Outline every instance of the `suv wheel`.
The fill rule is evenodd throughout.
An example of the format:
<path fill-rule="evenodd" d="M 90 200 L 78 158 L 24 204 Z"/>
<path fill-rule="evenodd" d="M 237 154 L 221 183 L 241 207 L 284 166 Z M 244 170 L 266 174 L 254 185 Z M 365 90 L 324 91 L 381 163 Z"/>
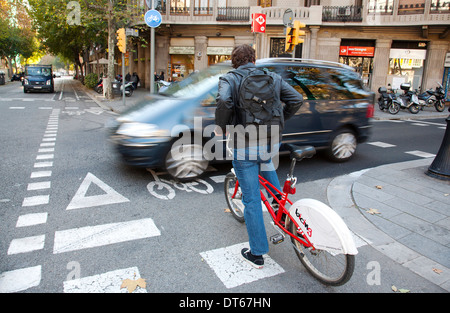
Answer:
<path fill-rule="evenodd" d="M 172 146 L 166 157 L 165 164 L 166 169 L 171 176 L 179 180 L 183 181 L 192 180 L 200 176 L 205 172 L 208 167 L 209 163 L 203 156 L 203 146 L 194 144 L 185 144 L 181 146 L 176 144 L 176 142 Z"/>
<path fill-rule="evenodd" d="M 352 158 L 356 151 L 357 144 L 357 140 L 354 132 L 349 129 L 342 129 L 337 132 L 334 135 L 327 150 L 328 157 L 335 162 L 345 162 Z"/>

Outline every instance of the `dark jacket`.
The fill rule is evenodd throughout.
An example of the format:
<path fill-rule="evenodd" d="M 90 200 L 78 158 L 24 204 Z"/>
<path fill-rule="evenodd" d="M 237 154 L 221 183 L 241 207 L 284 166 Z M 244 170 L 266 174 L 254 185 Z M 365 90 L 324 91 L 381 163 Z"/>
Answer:
<path fill-rule="evenodd" d="M 239 87 L 243 77 L 233 71 L 231 71 L 219 78 L 219 86 L 217 98 L 216 97 L 217 105 L 215 116 L 215 124 L 221 128 L 224 134 L 226 131 L 226 126 L 231 125 L 235 126 L 241 124 L 238 109 L 235 105 L 239 97 Z M 286 82 L 277 74 L 272 72 L 268 72 L 274 79 L 275 95 L 275 99 L 284 103 L 283 112 L 277 122 L 279 125 L 279 135 L 281 140 L 281 133 L 284 127 L 284 121 L 293 116 L 299 109 L 303 103 L 303 97 L 291 86 Z M 248 63 L 237 68 L 240 72 L 257 70 L 256 65 L 252 63 Z"/>

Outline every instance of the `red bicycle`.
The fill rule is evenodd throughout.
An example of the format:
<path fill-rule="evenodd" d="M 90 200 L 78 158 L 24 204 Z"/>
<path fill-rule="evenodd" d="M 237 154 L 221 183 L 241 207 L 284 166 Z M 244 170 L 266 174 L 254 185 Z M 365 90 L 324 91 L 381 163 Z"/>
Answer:
<path fill-rule="evenodd" d="M 272 224 L 278 233 L 269 238 L 274 245 L 283 242 L 286 236 L 290 237 L 295 251 L 301 262 L 314 277 L 323 283 L 328 285 L 337 286 L 345 284 L 353 274 L 357 250 L 350 231 L 339 215 L 327 205 L 314 199 L 302 199 L 293 203 L 287 198 L 291 194 L 295 194 L 296 190 L 295 186 L 297 179 L 293 175 L 296 162 L 311 157 L 315 154 L 315 148 L 311 146 L 298 147 L 293 145 L 286 145 L 291 152 L 291 164 L 289 173 L 283 187 L 283 191 L 278 190 L 260 175 L 259 181 L 264 190 L 278 203 L 278 210 L 272 207 L 262 189 L 261 198 L 272 219 Z M 245 222 L 244 215 L 244 205 L 242 201 L 243 196 L 236 176 L 233 169 L 225 178 L 224 189 L 227 203 L 232 215 L 241 223 Z M 276 197 L 272 190 L 281 195 L 280 200 Z M 289 210 L 285 207 L 290 205 Z"/>

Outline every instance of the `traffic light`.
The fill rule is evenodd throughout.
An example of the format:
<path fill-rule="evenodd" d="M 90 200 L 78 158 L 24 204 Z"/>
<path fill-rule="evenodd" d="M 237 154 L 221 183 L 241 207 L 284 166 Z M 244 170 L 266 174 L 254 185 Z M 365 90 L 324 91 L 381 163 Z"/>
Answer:
<path fill-rule="evenodd" d="M 125 53 L 126 51 L 126 38 L 125 29 L 123 28 L 121 28 L 117 30 L 117 45 L 119 49 L 122 53 Z"/>
<path fill-rule="evenodd" d="M 295 45 L 294 40 L 294 28 L 290 27 L 288 27 L 286 28 L 285 47 L 285 52 L 292 53 L 294 49 Z"/>
<path fill-rule="evenodd" d="M 292 40 L 296 43 L 294 44 L 297 45 L 304 42 L 304 39 L 299 37 L 307 35 L 306 34 L 305 31 L 303 31 L 300 29 L 306 27 L 306 25 L 305 24 L 300 22 L 301 21 L 294 21 L 294 31 L 293 35 L 294 39 Z"/>

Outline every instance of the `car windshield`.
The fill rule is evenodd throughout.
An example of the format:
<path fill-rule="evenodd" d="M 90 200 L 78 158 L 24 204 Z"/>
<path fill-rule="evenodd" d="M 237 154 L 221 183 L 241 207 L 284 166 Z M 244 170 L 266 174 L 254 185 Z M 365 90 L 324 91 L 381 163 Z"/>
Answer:
<path fill-rule="evenodd" d="M 50 76 L 51 74 L 51 69 L 46 67 L 28 67 L 26 70 L 26 75 L 29 76 Z"/>
<path fill-rule="evenodd" d="M 181 81 L 172 83 L 166 90 L 160 93 L 161 94 L 166 96 L 170 96 L 180 98 L 196 97 L 203 94 L 209 90 L 214 86 L 218 84 L 219 77 L 231 70 L 232 70 L 231 65 L 226 63 L 222 63 L 217 65 L 211 66 L 206 69 L 205 70 L 193 73 Z"/>

